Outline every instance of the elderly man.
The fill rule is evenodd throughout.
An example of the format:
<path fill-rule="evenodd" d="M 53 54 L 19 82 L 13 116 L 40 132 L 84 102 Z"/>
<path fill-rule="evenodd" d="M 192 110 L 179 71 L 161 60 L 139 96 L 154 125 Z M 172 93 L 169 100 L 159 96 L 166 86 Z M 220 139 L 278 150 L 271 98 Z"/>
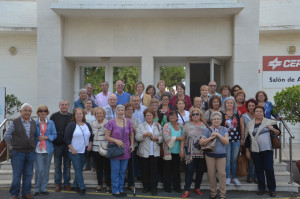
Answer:
<path fill-rule="evenodd" d="M 11 195 L 11 199 L 17 199 L 19 195 L 20 191 L 20 182 L 22 178 L 22 198 L 28 199 L 32 199 L 33 197 L 31 194 L 31 182 L 33 174 L 33 168 L 35 157 L 35 150 L 36 146 L 35 141 L 37 139 L 35 133 L 36 129 L 36 125 L 35 121 L 31 119 L 32 107 L 29 103 L 24 103 L 21 107 L 20 112 L 21 116 L 13 120 L 5 134 L 4 138 L 7 143 L 12 146 L 12 159 L 11 161 L 13 173 L 11 186 L 9 191 Z"/>
<path fill-rule="evenodd" d="M 65 145 L 64 140 L 64 135 L 65 129 L 68 124 L 71 120 L 72 116 L 72 114 L 68 112 L 69 106 L 69 102 L 66 100 L 61 100 L 59 103 L 59 107 L 60 111 L 57 112 L 52 114 L 50 118 L 54 123 L 56 128 L 57 133 L 57 137 L 54 141 L 54 161 L 55 169 L 54 182 L 56 186 L 55 189 L 56 193 L 57 192 L 61 191 L 62 177 L 62 169 L 61 171 L 62 164 L 62 160 L 63 162 L 63 175 L 64 181 L 63 185 L 65 190 L 67 191 L 71 191 L 70 180 L 70 168 L 71 162 L 68 155 L 68 147 Z"/>
<path fill-rule="evenodd" d="M 132 100 L 135 110 L 133 114 L 132 113 L 132 117 L 133 117 L 138 120 L 139 124 L 143 123 L 145 121 L 143 112 L 144 112 L 145 109 L 147 109 L 147 107 L 143 105 L 141 105 L 141 99 L 139 95 L 137 94 L 136 94 L 132 96 Z"/>
<path fill-rule="evenodd" d="M 100 85 L 102 92 L 96 95 L 95 102 L 96 103 L 98 107 L 104 107 L 108 105 L 108 98 L 111 93 L 111 92 L 108 91 L 109 85 L 107 81 L 103 81 Z"/>
<path fill-rule="evenodd" d="M 220 97 L 222 96 L 220 94 L 216 92 L 217 84 L 215 81 L 210 81 L 208 85 L 209 89 L 209 92 L 208 96 L 211 97 L 214 95 L 216 95 Z"/>
<path fill-rule="evenodd" d="M 130 96 L 132 95 L 128 94 L 130 93 L 124 92 L 124 86 L 125 86 L 123 81 L 119 80 L 117 80 L 115 85 L 116 91 L 115 93 L 117 97 L 118 101 L 117 100 L 117 105 L 120 104 L 124 105 L 130 101 Z"/>
<path fill-rule="evenodd" d="M 79 98 L 78 100 L 74 102 L 73 111 L 78 107 L 85 109 L 85 108 L 84 104 L 86 99 L 87 99 L 87 90 L 83 88 L 84 89 L 80 89 L 79 94 Z M 98 106 L 94 103 L 94 100 L 93 102 L 92 108 L 93 106 L 93 108 Z"/>
<path fill-rule="evenodd" d="M 87 83 L 85 86 L 85 87 L 87 94 L 87 99 L 92 99 L 95 103 L 95 95 L 93 93 L 93 85 L 91 83 Z"/>
<path fill-rule="evenodd" d="M 201 97 L 194 97 L 193 104 L 194 105 L 190 108 L 199 108 L 202 112 L 202 114 L 204 114 L 204 110 L 200 108 L 202 107 L 202 101 Z"/>
<path fill-rule="evenodd" d="M 108 101 L 108 105 L 104 107 L 105 111 L 106 111 L 106 115 L 105 117 L 108 121 L 112 119 L 115 119 L 117 115 L 116 112 L 116 108 L 117 98 L 116 94 L 112 93 L 109 96 Z"/>

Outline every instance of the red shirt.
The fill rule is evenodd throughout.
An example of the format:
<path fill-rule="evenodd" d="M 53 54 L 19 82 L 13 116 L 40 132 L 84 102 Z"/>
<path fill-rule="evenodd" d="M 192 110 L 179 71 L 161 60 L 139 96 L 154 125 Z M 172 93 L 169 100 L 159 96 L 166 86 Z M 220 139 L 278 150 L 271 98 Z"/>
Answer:
<path fill-rule="evenodd" d="M 245 103 L 240 107 L 236 107 L 238 108 L 238 112 L 239 111 L 243 114 L 247 112 L 246 105 L 246 103 Z"/>
<path fill-rule="evenodd" d="M 183 110 L 189 111 L 189 110 L 192 106 L 191 100 L 189 96 L 187 95 L 185 95 L 184 99 L 186 103 L 185 109 Z M 170 104 L 175 107 L 176 107 L 177 96 L 176 95 L 172 97 L 169 104 Z"/>

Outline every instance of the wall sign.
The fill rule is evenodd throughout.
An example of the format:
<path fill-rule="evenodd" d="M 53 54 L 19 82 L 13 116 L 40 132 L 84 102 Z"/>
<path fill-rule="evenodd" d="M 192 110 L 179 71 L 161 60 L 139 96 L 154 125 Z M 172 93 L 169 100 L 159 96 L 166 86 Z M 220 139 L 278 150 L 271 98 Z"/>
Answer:
<path fill-rule="evenodd" d="M 290 87 L 294 85 L 299 85 L 300 83 L 300 56 L 263 56 L 263 88 L 281 88 Z"/>

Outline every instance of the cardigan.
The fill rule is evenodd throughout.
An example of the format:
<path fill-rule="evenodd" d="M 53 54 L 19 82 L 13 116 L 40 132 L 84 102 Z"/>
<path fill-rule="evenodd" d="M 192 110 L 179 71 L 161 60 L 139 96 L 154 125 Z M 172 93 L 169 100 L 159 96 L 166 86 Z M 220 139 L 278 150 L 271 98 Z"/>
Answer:
<path fill-rule="evenodd" d="M 71 144 L 72 143 L 73 135 L 74 132 L 76 128 L 76 123 L 77 125 L 76 121 L 71 121 L 66 128 L 64 136 L 64 139 L 65 143 L 67 146 Z M 91 125 L 85 122 L 84 123 L 88 126 L 91 136 L 90 134 L 89 142 L 93 142 L 93 137 L 94 137 L 93 135 Z"/>

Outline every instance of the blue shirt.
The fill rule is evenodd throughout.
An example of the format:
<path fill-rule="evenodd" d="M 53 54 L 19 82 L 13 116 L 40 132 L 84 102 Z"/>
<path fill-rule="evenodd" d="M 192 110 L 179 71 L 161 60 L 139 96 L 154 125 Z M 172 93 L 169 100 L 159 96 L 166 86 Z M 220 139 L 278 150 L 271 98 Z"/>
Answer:
<path fill-rule="evenodd" d="M 273 105 L 270 101 L 266 101 L 266 103 L 264 107 L 265 111 L 265 118 L 270 119 L 271 119 L 271 117 L 272 115 L 275 119 L 278 115 L 273 114 Z"/>
<path fill-rule="evenodd" d="M 77 108 L 79 107 L 80 108 L 85 109 L 85 108 L 84 104 L 80 98 L 78 100 L 74 102 L 73 111 Z M 92 103 L 92 108 L 98 107 L 94 102 L 93 100 Z"/>
<path fill-rule="evenodd" d="M 9 125 L 9 126 L 6 132 L 5 131 L 4 138 L 5 140 L 10 146 L 11 144 L 12 135 L 15 130 L 15 128 L 13 122 Z M 26 133 L 29 139 L 30 139 L 30 125 L 31 119 L 27 122 L 23 119 L 20 117 L 21 120 L 23 125 L 24 125 L 24 127 L 26 131 Z"/>
<path fill-rule="evenodd" d="M 118 100 L 116 105 L 120 104 L 124 105 L 130 101 L 130 96 L 132 96 L 128 93 L 123 91 L 122 95 L 119 95 L 116 91 L 115 93 L 117 97 L 117 101 Z"/>
<path fill-rule="evenodd" d="M 174 145 L 171 149 L 171 153 L 174 154 L 179 154 L 180 152 L 180 142 L 181 141 L 177 140 Z M 171 136 L 180 137 L 181 135 L 181 129 L 180 126 L 178 131 L 175 130 L 171 124 L 170 122 L 171 132 Z"/>

